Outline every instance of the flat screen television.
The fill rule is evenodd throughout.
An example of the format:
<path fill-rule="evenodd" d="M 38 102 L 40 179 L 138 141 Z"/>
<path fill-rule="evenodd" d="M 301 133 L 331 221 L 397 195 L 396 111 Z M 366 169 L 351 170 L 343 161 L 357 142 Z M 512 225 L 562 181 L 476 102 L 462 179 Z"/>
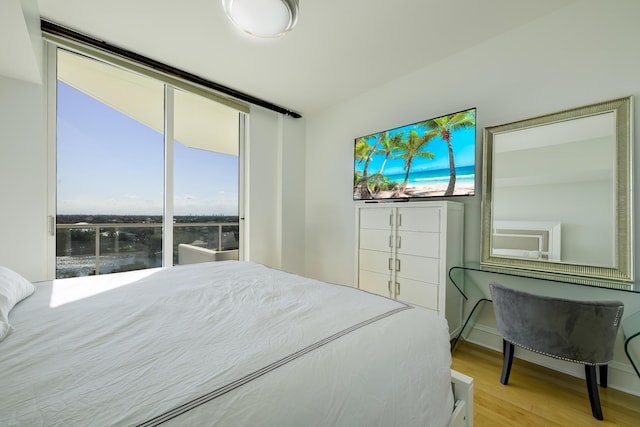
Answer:
<path fill-rule="evenodd" d="M 438 117 L 356 138 L 354 145 L 354 175 L 353 196 L 354 200 L 402 200 L 457 196 L 474 196 L 475 189 L 476 108 L 466 110 Z"/>

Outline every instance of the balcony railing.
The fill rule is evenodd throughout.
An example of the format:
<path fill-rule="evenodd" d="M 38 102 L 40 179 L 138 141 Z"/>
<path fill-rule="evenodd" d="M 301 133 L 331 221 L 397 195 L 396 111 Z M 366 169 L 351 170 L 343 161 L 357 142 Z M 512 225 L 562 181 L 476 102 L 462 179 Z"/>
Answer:
<path fill-rule="evenodd" d="M 76 223 L 78 224 L 56 224 L 56 278 L 82 276 L 157 267 L 162 266 L 162 223 Z M 177 264 L 177 248 L 179 243 L 186 243 L 211 249 L 237 249 L 239 240 L 239 222 L 201 222 L 199 223 L 174 223 L 173 256 L 174 264 Z"/>

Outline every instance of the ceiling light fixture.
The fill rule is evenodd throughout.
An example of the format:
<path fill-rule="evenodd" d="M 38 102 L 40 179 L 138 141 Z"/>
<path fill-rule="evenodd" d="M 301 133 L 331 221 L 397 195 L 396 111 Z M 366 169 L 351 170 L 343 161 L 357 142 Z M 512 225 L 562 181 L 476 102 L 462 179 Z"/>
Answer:
<path fill-rule="evenodd" d="M 234 24 L 244 31 L 252 35 L 260 37 L 275 37 L 283 35 L 292 29 L 296 25 L 298 14 L 298 0 L 222 0 L 224 10 L 227 15 Z"/>

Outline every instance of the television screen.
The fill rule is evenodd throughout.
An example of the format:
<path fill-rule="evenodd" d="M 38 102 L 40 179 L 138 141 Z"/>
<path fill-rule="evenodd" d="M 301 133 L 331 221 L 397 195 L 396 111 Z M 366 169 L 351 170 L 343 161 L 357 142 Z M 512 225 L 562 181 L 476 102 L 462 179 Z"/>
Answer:
<path fill-rule="evenodd" d="M 435 197 L 462 196 L 473 196 L 475 188 L 476 108 L 470 109 L 361 137 L 355 139 L 354 156 L 354 181 L 353 194 L 354 200 L 413 199 Z"/>

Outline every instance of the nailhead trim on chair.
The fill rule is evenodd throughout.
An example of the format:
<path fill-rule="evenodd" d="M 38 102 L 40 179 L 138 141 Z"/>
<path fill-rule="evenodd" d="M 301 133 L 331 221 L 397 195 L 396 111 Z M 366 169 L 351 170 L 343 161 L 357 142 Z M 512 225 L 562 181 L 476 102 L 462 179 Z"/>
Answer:
<path fill-rule="evenodd" d="M 615 326 L 617 327 L 620 320 L 620 314 L 623 307 L 624 306 L 619 306 L 618 309 L 614 322 L 613 326 Z"/>
<path fill-rule="evenodd" d="M 534 352 L 540 354 L 548 356 L 554 358 L 571 362 L 587 365 L 592 365 L 597 366 L 602 365 L 606 365 L 610 362 L 592 362 L 580 361 L 559 356 L 534 349 L 527 346 L 522 345 L 510 340 L 506 340 L 514 345 Z"/>

